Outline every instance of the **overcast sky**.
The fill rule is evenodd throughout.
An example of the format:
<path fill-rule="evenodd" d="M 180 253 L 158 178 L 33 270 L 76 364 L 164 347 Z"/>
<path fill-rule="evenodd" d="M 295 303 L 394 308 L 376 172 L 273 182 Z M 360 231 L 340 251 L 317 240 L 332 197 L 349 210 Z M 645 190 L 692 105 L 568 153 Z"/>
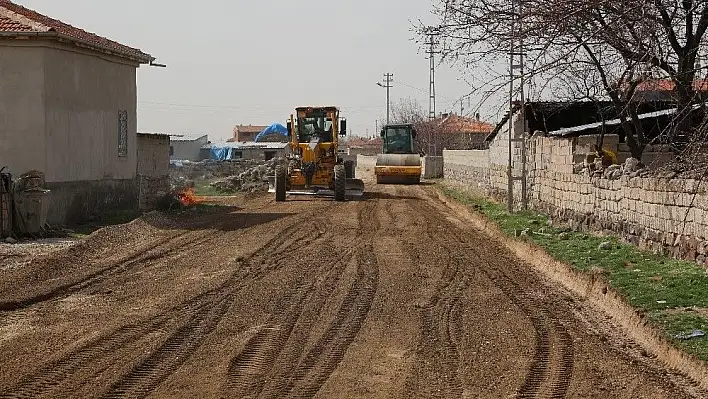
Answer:
<path fill-rule="evenodd" d="M 19 4 L 81 28 L 140 49 L 158 58 L 157 62 L 167 64 L 167 68 L 142 67 L 138 69 L 138 130 L 145 132 L 186 133 L 207 133 L 213 141 L 230 138 L 233 125 L 283 123 L 298 105 L 336 105 L 341 107 L 354 135 L 374 134 L 375 119 L 385 118 L 385 90 L 376 85 L 386 71 L 395 74 L 390 98 L 413 97 L 427 110 L 429 67 L 428 61 L 412 40 L 411 21 L 420 18 L 429 24 L 431 0 L 294 0 L 202 0 L 197 2 L 124 0 L 117 2 L 89 0 L 14 0 Z M 460 108 L 452 103 L 470 91 L 455 68 L 439 67 L 436 74 L 437 112 Z"/>

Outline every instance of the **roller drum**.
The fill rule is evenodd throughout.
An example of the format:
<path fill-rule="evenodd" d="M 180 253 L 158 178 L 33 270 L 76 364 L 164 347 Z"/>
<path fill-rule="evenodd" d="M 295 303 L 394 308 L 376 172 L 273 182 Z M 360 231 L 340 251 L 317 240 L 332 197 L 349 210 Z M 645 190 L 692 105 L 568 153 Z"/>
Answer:
<path fill-rule="evenodd" d="M 377 157 L 376 166 L 421 166 L 421 158 L 419 154 L 378 154 Z"/>

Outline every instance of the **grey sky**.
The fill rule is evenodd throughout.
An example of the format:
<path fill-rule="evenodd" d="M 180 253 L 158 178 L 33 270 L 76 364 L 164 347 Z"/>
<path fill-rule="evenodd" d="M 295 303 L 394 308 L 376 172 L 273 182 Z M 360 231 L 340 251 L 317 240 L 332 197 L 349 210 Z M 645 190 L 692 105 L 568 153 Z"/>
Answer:
<path fill-rule="evenodd" d="M 84 29 L 140 49 L 153 55 L 169 68 L 141 67 L 138 71 L 138 123 L 140 131 L 176 133 L 208 133 L 213 141 L 229 137 L 234 124 L 266 124 L 285 121 L 296 105 L 336 105 L 342 108 L 355 135 L 374 134 L 375 119 L 385 117 L 385 90 L 375 85 L 386 71 L 395 73 L 391 99 L 414 96 L 427 111 L 428 101 L 428 62 L 412 40 L 409 20 L 422 19 L 430 22 L 430 0 L 357 0 L 341 1 L 311 0 L 286 1 L 282 0 L 205 0 L 193 2 L 123 0 L 119 2 L 88 0 L 14 0 L 19 4 Z M 444 66 L 436 71 L 437 111 L 451 110 L 454 101 L 469 91 L 456 71 Z"/>

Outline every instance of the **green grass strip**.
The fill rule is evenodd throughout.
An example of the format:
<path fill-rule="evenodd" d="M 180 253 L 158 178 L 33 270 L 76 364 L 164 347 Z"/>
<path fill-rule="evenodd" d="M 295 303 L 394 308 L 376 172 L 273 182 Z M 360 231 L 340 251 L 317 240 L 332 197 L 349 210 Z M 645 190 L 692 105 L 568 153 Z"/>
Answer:
<path fill-rule="evenodd" d="M 441 191 L 447 196 L 474 209 L 496 223 L 506 235 L 535 243 L 556 259 L 568 264 L 581 271 L 601 274 L 611 286 L 641 313 L 671 341 L 681 349 L 697 356 L 704 361 L 708 361 L 708 336 L 683 340 L 675 339 L 676 334 L 689 334 L 698 328 L 708 334 L 708 273 L 699 265 L 691 262 L 678 260 L 644 251 L 630 244 L 622 243 L 617 237 L 603 237 L 549 226 L 549 216 L 531 211 L 508 213 L 506 206 L 443 184 L 437 184 Z"/>

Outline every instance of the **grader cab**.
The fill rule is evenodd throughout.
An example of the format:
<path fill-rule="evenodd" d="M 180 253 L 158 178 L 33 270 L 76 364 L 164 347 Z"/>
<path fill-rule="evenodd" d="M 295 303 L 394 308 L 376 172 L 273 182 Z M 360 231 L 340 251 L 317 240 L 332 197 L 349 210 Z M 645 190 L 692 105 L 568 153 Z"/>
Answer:
<path fill-rule="evenodd" d="M 290 139 L 289 145 L 290 151 L 286 159 L 285 165 L 276 165 L 275 174 L 270 181 L 269 192 L 274 192 L 276 201 L 285 201 L 287 195 L 313 195 L 333 197 L 338 201 L 343 201 L 348 197 L 362 197 L 364 190 L 363 180 L 353 178 L 353 168 L 345 162 L 338 150 L 340 136 L 346 136 L 346 120 L 339 117 L 339 108 L 332 106 L 325 107 L 297 107 L 295 115 L 291 115 L 287 126 Z"/>

